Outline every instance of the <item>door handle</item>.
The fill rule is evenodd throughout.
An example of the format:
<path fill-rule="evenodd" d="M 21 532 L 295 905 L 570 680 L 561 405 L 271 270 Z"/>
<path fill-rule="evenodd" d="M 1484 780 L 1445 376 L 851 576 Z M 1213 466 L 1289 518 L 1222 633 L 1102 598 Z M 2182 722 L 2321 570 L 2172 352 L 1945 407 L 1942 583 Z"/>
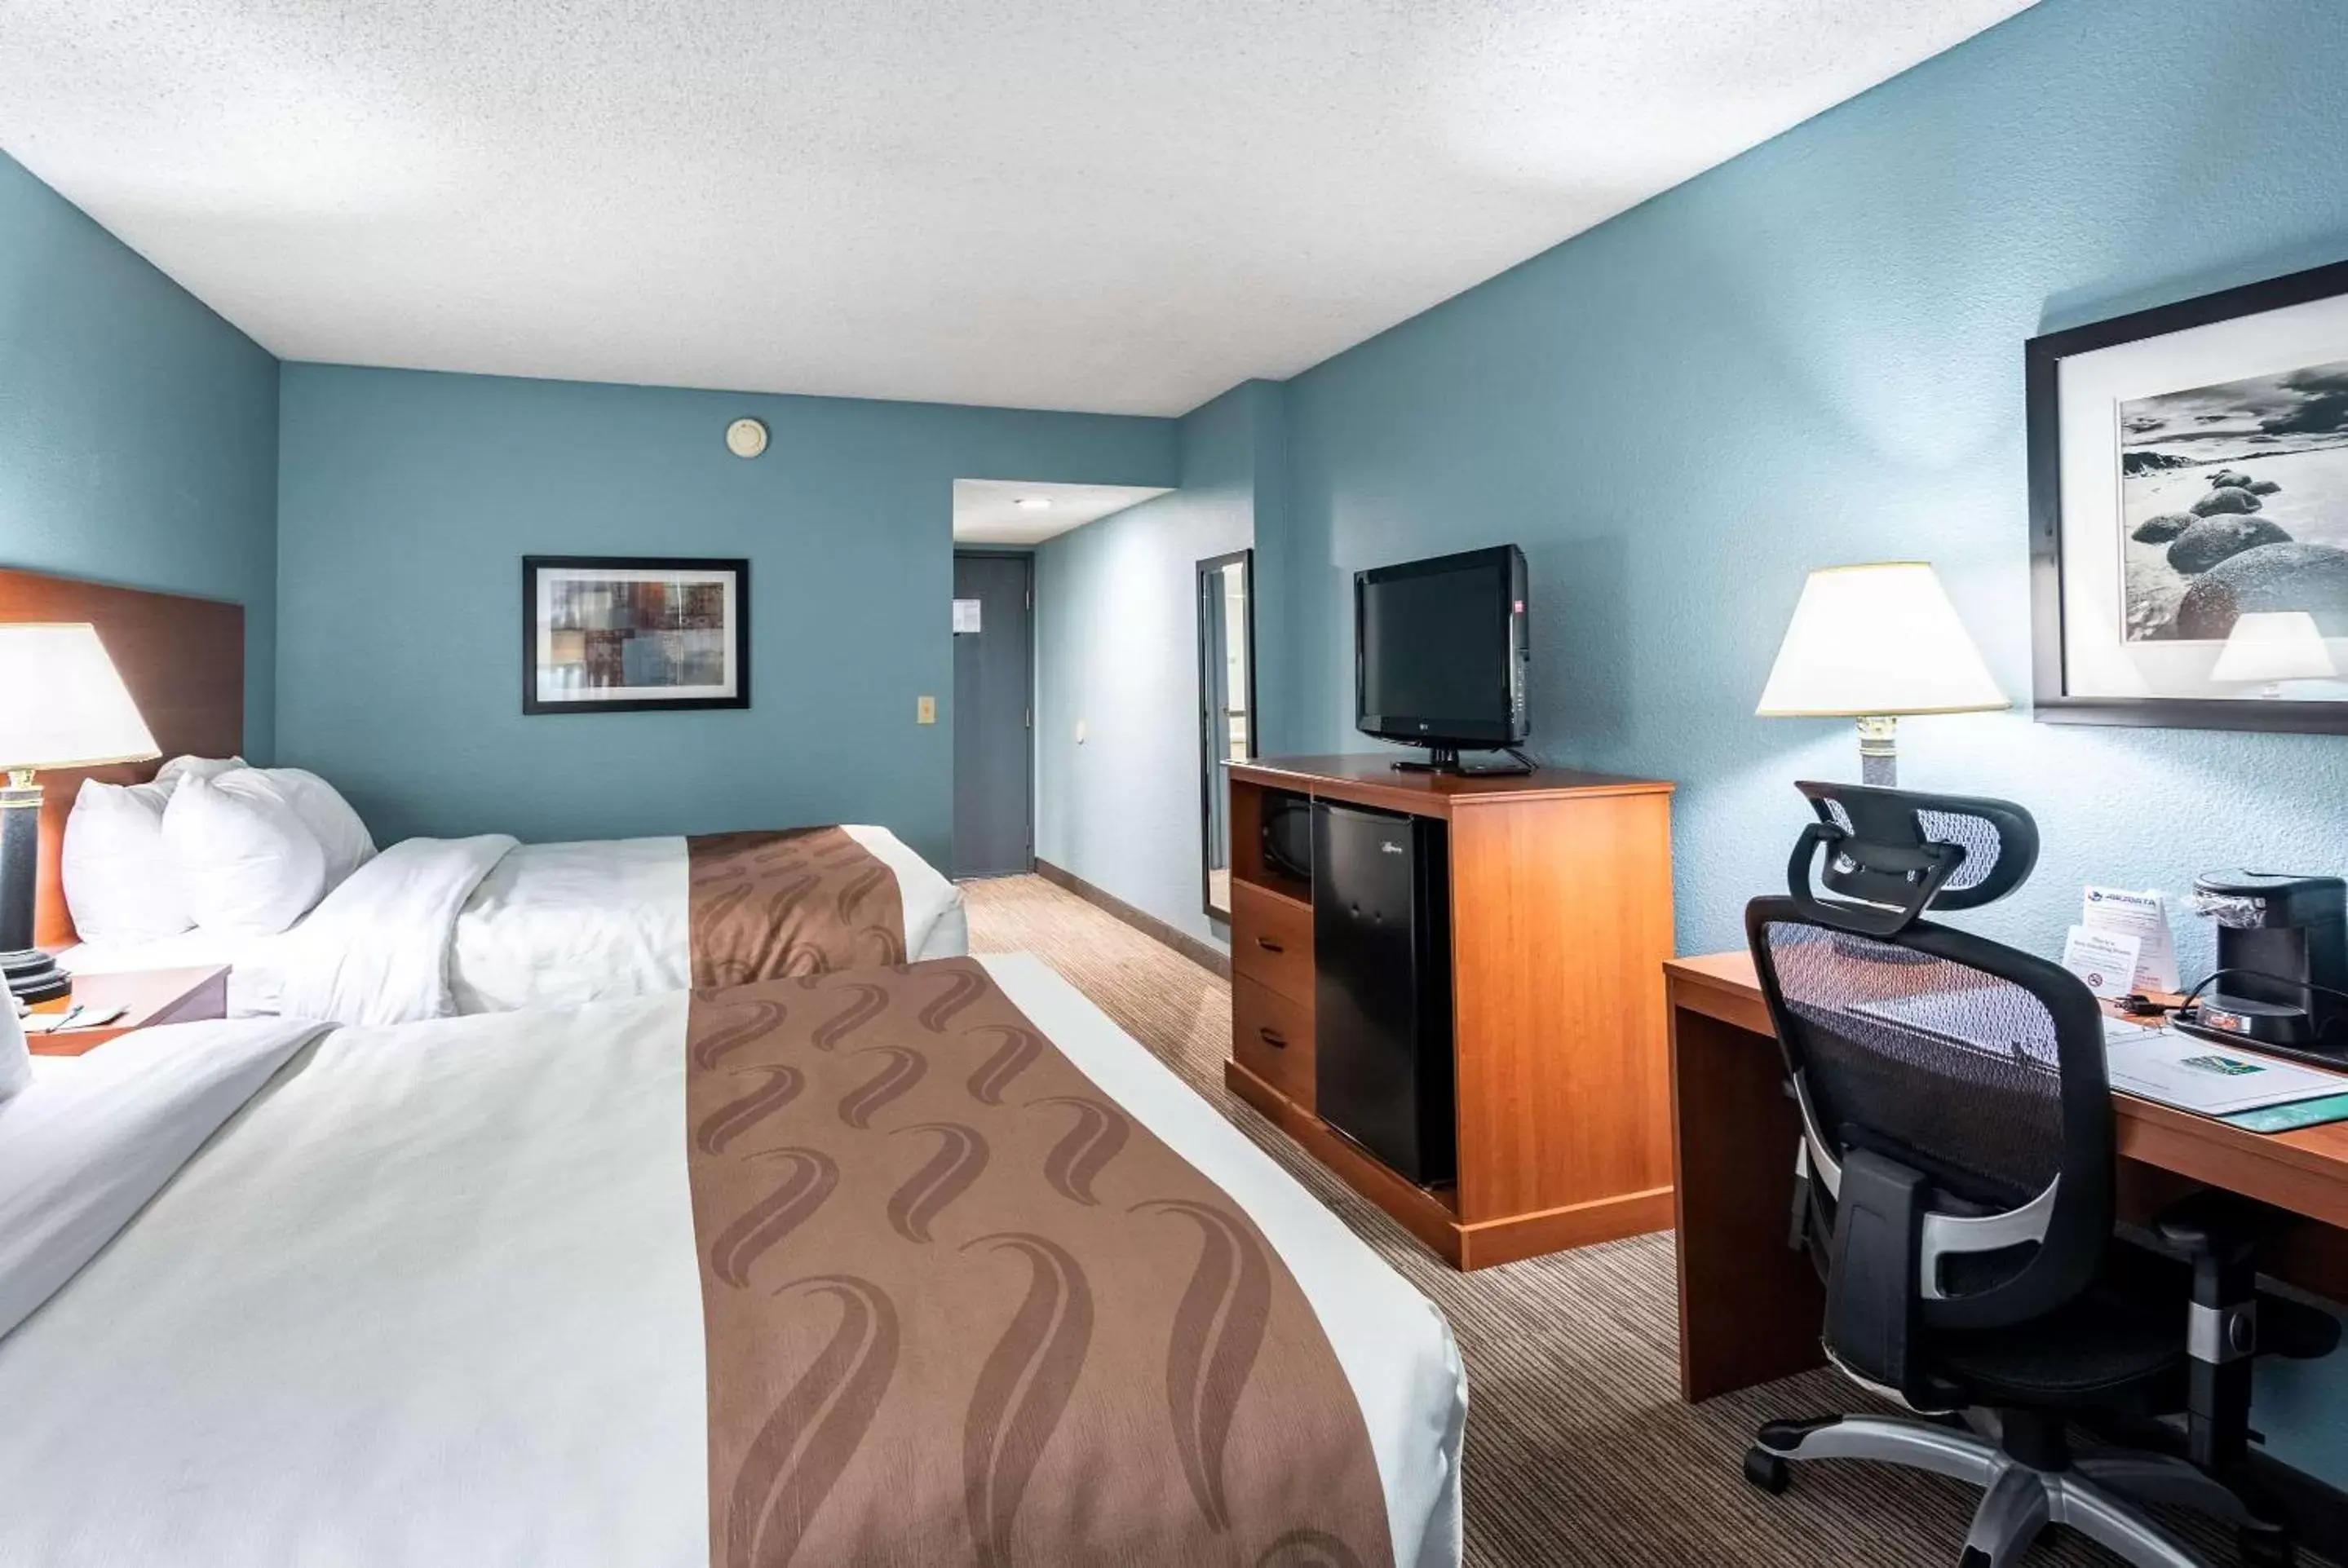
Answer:
<path fill-rule="evenodd" d="M 1281 953 L 1286 950 L 1282 944 L 1260 936 L 1254 938 L 1258 947 L 1271 953 Z"/>
<path fill-rule="evenodd" d="M 1265 1043 L 1276 1049 L 1284 1049 L 1288 1043 L 1283 1034 L 1267 1026 L 1259 1026 L 1258 1033 Z"/>

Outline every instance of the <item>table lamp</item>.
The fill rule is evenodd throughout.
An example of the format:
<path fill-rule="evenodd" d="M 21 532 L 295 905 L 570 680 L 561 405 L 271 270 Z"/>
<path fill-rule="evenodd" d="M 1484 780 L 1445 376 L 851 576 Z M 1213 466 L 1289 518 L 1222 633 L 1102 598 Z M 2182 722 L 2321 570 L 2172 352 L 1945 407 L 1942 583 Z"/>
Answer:
<path fill-rule="evenodd" d="M 2282 697 L 2281 683 L 2288 681 L 2336 678 L 2339 672 L 2312 615 L 2305 610 L 2240 613 L 2209 674 L 2212 683 L 2261 686 L 2260 698 Z"/>
<path fill-rule="evenodd" d="M 14 623 L 0 629 L 0 768 L 6 775 L 0 791 L 0 969 L 13 996 L 26 1003 L 49 1000 L 70 993 L 71 978 L 36 947 L 36 927 L 41 788 L 35 781 L 36 769 L 86 768 L 156 757 L 160 751 L 97 633 L 88 623 Z"/>
<path fill-rule="evenodd" d="M 2011 706 L 1959 620 L 1931 565 L 1920 562 L 1891 562 L 1823 569 L 1809 573 L 1756 710 L 1758 717 L 1848 717 L 1857 719 L 1863 784 L 1895 786 L 1897 716 L 1992 711 Z"/>

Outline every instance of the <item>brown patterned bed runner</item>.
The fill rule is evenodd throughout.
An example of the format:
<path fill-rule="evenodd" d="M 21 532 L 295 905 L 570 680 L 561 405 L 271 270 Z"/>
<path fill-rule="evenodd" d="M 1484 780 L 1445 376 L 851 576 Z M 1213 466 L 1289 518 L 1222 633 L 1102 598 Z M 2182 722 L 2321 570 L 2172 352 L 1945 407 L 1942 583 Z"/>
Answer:
<path fill-rule="evenodd" d="M 1385 1568 L 1393 1559 L 1383 1495 L 1362 1414 L 1318 1320 L 1284 1263 L 1237 1204 L 1107 1097 L 1014 1007 L 974 960 L 961 958 L 694 993 L 687 1033 L 687 1160 L 702 1276 L 708 1384 L 711 1563 L 718 1568 L 779 1568 L 782 1564 L 1214 1564 L 1218 1568 Z"/>
<path fill-rule="evenodd" d="M 847 968 L 902 963 L 906 958 L 901 896 L 893 872 L 839 826 L 820 826 L 769 832 L 738 832 L 688 837 L 690 957 L 695 987 L 724 986 Z"/>

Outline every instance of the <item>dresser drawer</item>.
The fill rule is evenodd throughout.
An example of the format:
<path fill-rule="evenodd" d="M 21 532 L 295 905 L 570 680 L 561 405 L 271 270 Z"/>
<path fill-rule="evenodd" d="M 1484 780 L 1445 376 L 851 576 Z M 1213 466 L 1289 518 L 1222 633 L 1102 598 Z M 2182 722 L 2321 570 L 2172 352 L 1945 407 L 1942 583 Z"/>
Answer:
<path fill-rule="evenodd" d="M 1232 983 L 1233 1054 L 1238 1062 L 1299 1107 L 1311 1111 L 1315 1103 L 1313 1014 L 1311 1005 L 1293 1000 L 1243 975 L 1235 975 Z"/>
<path fill-rule="evenodd" d="M 1296 1003 L 1311 1006 L 1314 986 L 1313 916 L 1310 907 L 1237 880 L 1232 883 L 1232 966 L 1235 975 L 1248 977 Z"/>

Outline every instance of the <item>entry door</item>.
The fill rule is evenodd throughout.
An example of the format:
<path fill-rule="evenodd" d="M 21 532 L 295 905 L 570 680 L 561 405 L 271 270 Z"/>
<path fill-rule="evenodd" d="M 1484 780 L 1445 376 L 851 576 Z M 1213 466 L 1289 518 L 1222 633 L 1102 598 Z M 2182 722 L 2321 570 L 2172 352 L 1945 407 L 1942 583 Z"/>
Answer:
<path fill-rule="evenodd" d="M 957 553 L 955 560 L 953 875 L 987 877 L 1032 870 L 1032 729 L 1031 559 L 1022 556 Z"/>

